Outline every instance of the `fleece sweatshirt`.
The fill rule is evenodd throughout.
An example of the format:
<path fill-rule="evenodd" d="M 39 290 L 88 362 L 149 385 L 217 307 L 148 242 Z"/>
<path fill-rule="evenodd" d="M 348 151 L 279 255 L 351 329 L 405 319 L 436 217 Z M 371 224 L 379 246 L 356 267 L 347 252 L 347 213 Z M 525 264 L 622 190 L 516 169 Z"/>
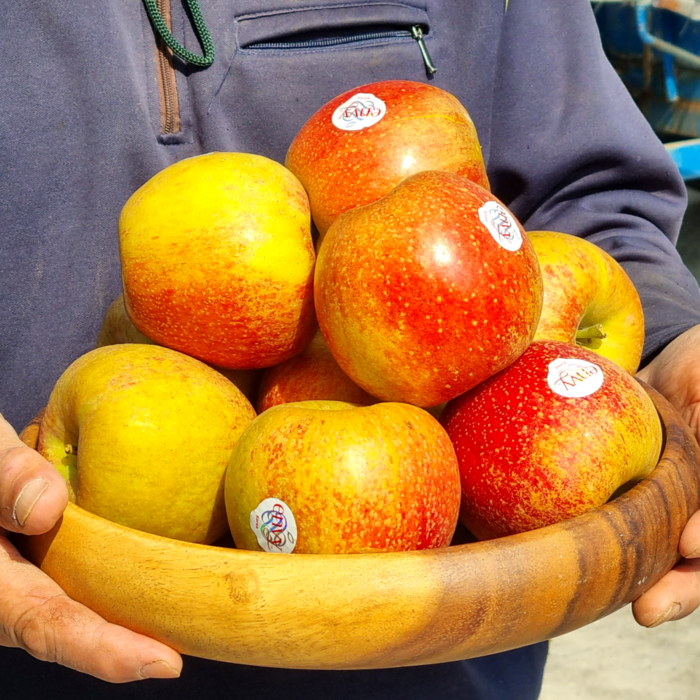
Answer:
<path fill-rule="evenodd" d="M 165 62 L 141 0 L 74 0 L 64 3 L 17 0 L 4 9 L 0 32 L 4 61 L 0 76 L 0 410 L 18 430 L 45 404 L 54 383 L 70 362 L 94 346 L 103 313 L 120 291 L 117 224 L 119 212 L 131 193 L 159 170 L 180 159 L 215 150 L 252 152 L 281 162 L 294 135 L 313 112 L 338 93 L 374 81 L 392 79 L 427 81 L 454 94 L 468 110 L 477 128 L 493 192 L 505 202 L 528 230 L 549 229 L 585 236 L 612 254 L 625 268 L 640 291 L 646 318 L 645 359 L 700 320 L 700 293 L 674 247 L 685 205 L 684 187 L 673 164 L 604 56 L 590 5 L 586 0 L 337 0 L 200 0 L 216 52 L 214 64 L 203 70 L 174 59 Z M 546 644 L 472 661 L 407 669 L 347 673 L 270 670 L 190 660 L 180 681 L 111 687 L 67 670 L 35 662 L 20 650 L 0 650 L 0 686 L 4 697 L 77 697 L 154 698 L 275 696 L 285 698 L 503 698 L 523 700 L 538 697 Z M 174 34 L 191 52 L 201 52 L 190 18 L 179 0 L 162 0 Z M 437 72 L 431 77 L 410 28 L 420 26 Z"/>

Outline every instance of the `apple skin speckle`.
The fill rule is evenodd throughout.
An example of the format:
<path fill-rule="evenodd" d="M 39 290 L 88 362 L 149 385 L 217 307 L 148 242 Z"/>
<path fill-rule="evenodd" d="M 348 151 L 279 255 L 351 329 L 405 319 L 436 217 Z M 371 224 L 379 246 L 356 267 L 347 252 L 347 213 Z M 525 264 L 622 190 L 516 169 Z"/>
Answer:
<path fill-rule="evenodd" d="M 120 214 L 119 235 L 125 310 L 136 328 L 153 341 L 225 369 L 254 369 L 276 365 L 302 351 L 316 332 L 312 295 L 315 257 L 310 229 L 310 208 L 306 194 L 295 176 L 279 164 L 261 156 L 237 153 L 212 153 L 181 160 L 156 174 L 130 197 Z"/>
<path fill-rule="evenodd" d="M 309 196 L 314 221 L 322 237 L 341 213 L 377 200 L 388 193 L 404 179 L 418 172 L 429 170 L 442 170 L 459 174 L 488 189 L 489 184 L 475 127 L 466 109 L 453 95 L 437 87 L 418 82 L 390 80 L 360 86 L 335 97 L 315 113 L 300 130 L 290 146 L 284 164 L 300 179 Z M 386 112 L 382 119 L 370 127 L 355 131 L 345 131 L 333 125 L 332 116 L 336 109 L 356 93 L 370 93 L 386 104 Z"/>
<path fill-rule="evenodd" d="M 421 408 L 397 403 L 382 403 L 361 408 L 340 401 L 305 401 L 273 406 L 252 422 L 233 452 L 226 475 L 226 506 L 233 539 L 239 548 L 257 550 L 261 548 L 250 526 L 250 513 L 266 498 L 281 499 L 293 513 L 298 530 L 294 553 L 319 554 L 344 554 L 395 551 L 445 547 L 450 543 L 458 521 L 460 498 L 459 468 L 450 437 L 435 418 Z"/>
<path fill-rule="evenodd" d="M 405 402 L 421 406 L 433 406 L 456 397 L 514 361 L 528 346 L 534 335 L 542 304 L 542 281 L 535 252 L 521 228 L 522 246 L 514 252 L 498 244 L 479 218 L 479 209 L 495 197 L 469 180 L 451 173 L 431 171 L 415 174 L 377 202 L 342 214 L 329 230 L 320 249 L 315 273 L 314 294 L 318 322 L 332 353 L 343 371 L 368 393 L 384 400 Z"/>
<path fill-rule="evenodd" d="M 662 441 L 660 421 L 652 402 L 639 383 L 618 365 L 586 349 L 558 341 L 535 341 L 521 357 L 509 367 L 472 390 L 448 403 L 441 420 L 454 444 L 460 466 L 462 489 L 461 519 L 478 539 L 489 539 L 543 527 L 581 514 L 606 502 L 619 487 L 648 476 L 658 462 Z M 560 358 L 573 358 L 595 363 L 604 371 L 603 385 L 590 395 L 579 398 L 561 396 L 550 389 L 547 380 L 549 363 Z"/>

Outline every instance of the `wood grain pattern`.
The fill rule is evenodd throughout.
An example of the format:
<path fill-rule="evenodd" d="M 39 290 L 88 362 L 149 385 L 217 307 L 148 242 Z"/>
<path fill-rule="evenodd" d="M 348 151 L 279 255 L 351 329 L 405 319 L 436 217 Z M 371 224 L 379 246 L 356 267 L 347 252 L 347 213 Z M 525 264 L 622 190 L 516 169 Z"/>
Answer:
<path fill-rule="evenodd" d="M 691 514 L 700 508 L 700 449 L 682 419 L 663 397 L 649 389 L 665 426 L 666 443 L 659 465 L 649 478 L 615 501 L 575 519 L 535 531 L 486 542 L 454 546 L 443 550 L 369 555 L 283 555 L 232 550 L 177 542 L 119 527 L 70 504 L 58 526 L 46 536 L 22 539 L 22 550 L 72 596 L 110 620 L 162 640 L 183 653 L 244 664 L 313 669 L 361 669 L 434 663 L 485 655 L 548 639 L 595 621 L 637 598 L 675 564 L 680 533 Z M 23 436 L 30 446 L 36 442 L 36 427 L 30 426 Z"/>

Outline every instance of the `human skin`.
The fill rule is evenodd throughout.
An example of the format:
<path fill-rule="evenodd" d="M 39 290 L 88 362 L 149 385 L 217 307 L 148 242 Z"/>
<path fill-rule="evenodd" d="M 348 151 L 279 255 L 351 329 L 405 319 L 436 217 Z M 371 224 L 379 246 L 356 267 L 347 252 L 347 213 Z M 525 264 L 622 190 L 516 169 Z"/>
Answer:
<path fill-rule="evenodd" d="M 8 423 L 0 418 L 0 585 L 4 603 L 0 611 L 0 645 L 23 648 L 40 660 L 54 661 L 111 682 L 124 682 L 151 677 L 177 677 L 183 662 L 178 653 L 161 643 L 107 622 L 81 604 L 71 600 L 49 577 L 22 558 L 7 537 L 7 531 L 33 535 L 48 531 L 60 517 L 69 499 L 65 481 L 38 453 L 25 446 Z M 688 522 L 679 543 L 679 549 L 684 559 L 632 605 L 638 624 L 649 627 L 687 616 L 700 605 L 700 510 Z M 700 440 L 700 328 L 699 324 L 677 338 L 636 376 L 663 393 L 682 414 Z"/>

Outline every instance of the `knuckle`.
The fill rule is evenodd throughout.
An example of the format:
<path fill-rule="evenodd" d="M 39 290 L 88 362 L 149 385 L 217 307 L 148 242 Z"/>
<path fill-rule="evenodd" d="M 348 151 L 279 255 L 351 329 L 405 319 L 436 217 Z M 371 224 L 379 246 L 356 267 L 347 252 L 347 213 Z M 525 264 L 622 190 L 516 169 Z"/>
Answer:
<path fill-rule="evenodd" d="M 43 661 L 55 662 L 60 664 L 64 662 L 62 643 L 63 631 L 71 629 L 79 623 L 78 616 L 73 608 L 72 602 L 65 594 L 61 593 L 43 597 L 39 596 L 39 602 L 34 604 L 19 615 L 12 626 L 10 637 L 14 639 L 17 646 Z"/>

